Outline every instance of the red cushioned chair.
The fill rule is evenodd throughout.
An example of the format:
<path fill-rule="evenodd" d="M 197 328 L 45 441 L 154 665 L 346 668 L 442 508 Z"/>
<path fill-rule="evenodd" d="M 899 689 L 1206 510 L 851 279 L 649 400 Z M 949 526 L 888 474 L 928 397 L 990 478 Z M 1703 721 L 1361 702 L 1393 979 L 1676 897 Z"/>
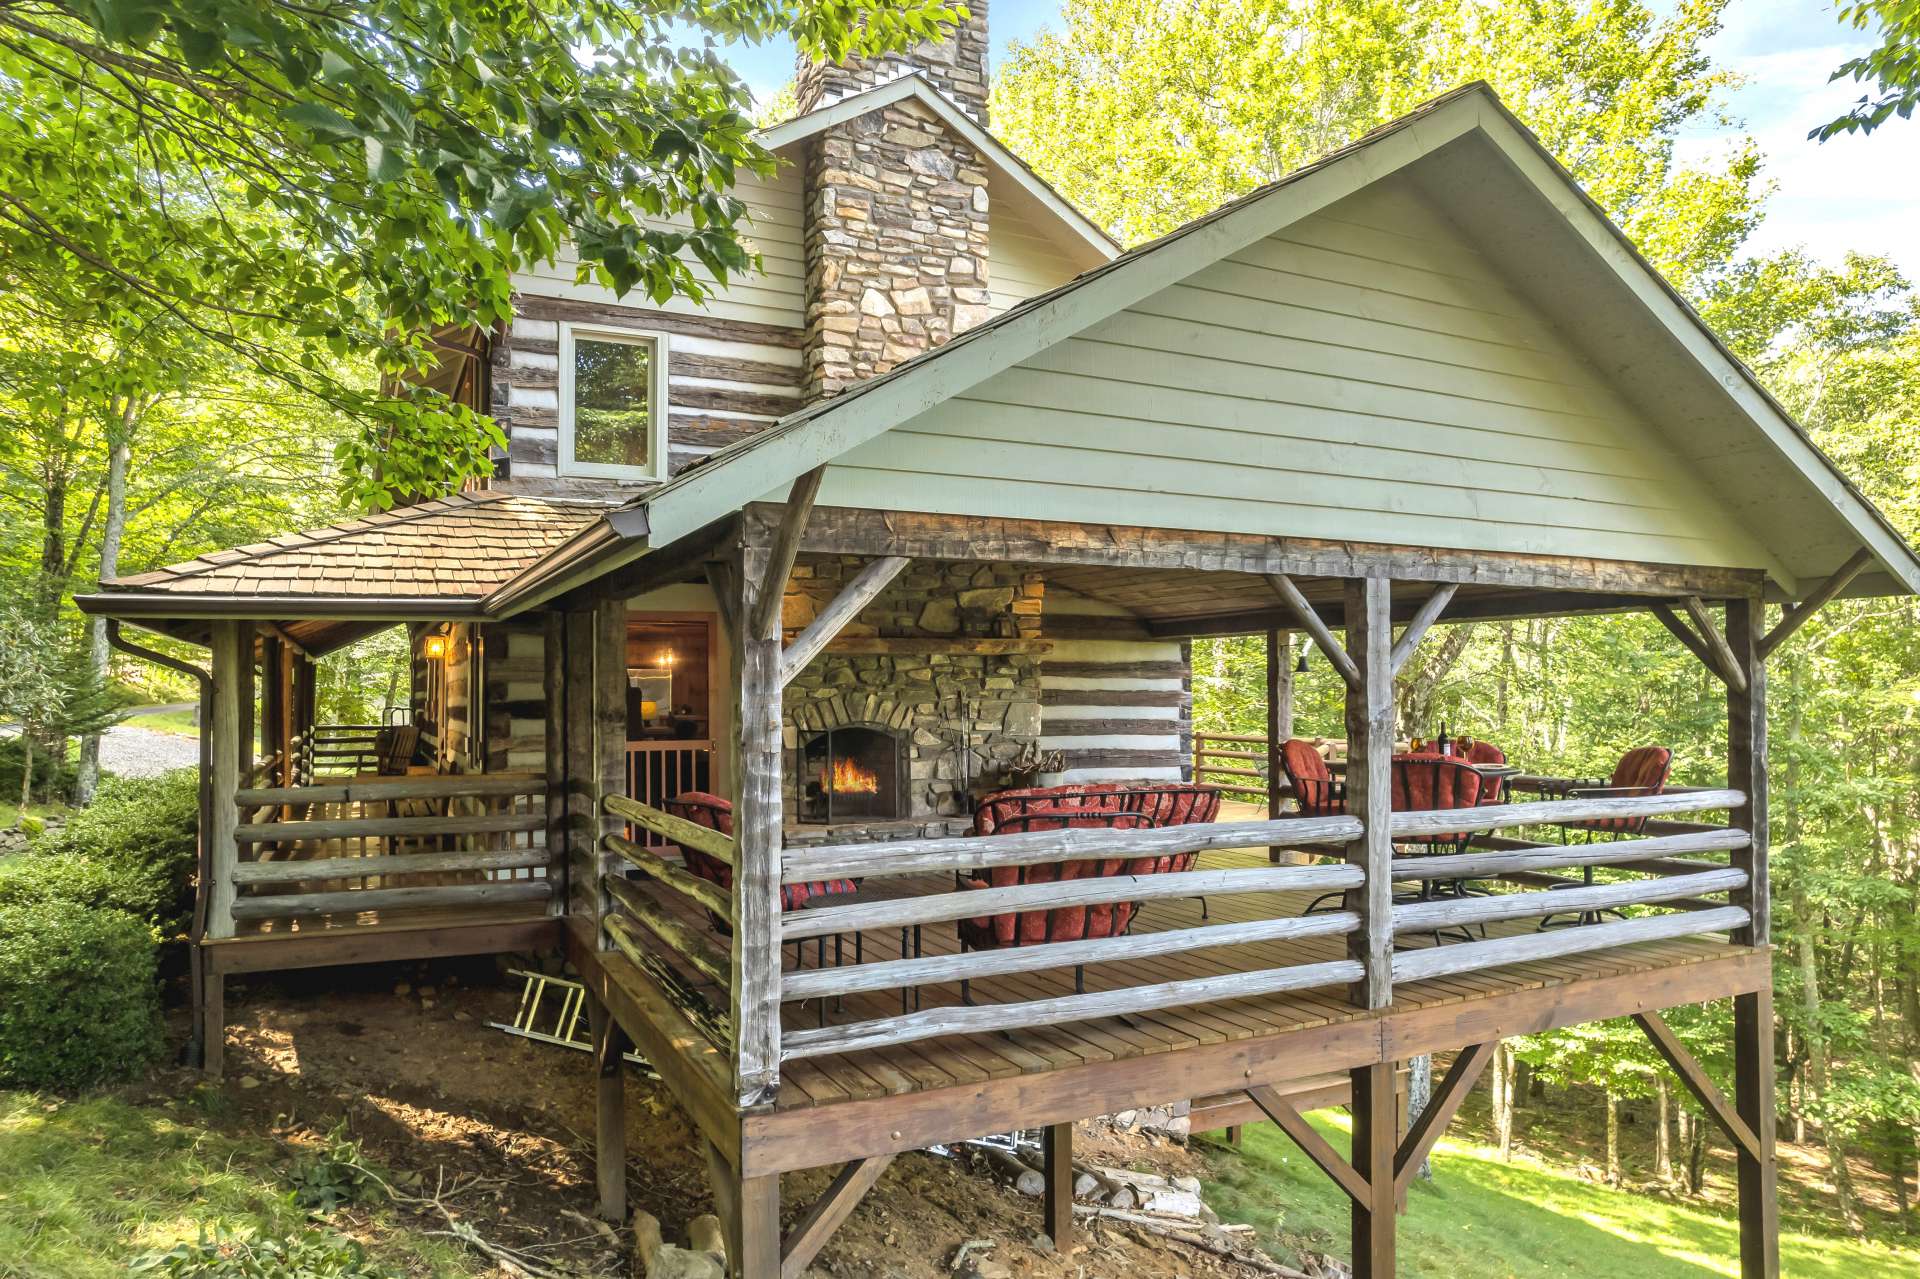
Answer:
<path fill-rule="evenodd" d="M 1492 743 L 1463 736 L 1454 742 L 1454 753 L 1468 762 L 1477 765 L 1504 765 L 1508 760 L 1503 750 Z M 1503 802 L 1504 779 L 1499 777 L 1483 778 L 1483 786 L 1479 802 L 1484 805 L 1497 804 Z"/>
<path fill-rule="evenodd" d="M 1041 910 L 1003 912 L 958 920 L 956 926 L 961 952 L 1118 936 L 1127 932 L 1138 905 L 1133 902 L 1121 901 Z M 1161 857 L 1127 858 L 1116 857 L 1079 859 L 993 868 L 964 875 L 957 881 L 962 891 L 1156 872 L 1172 859 Z M 1079 805 L 1046 802 L 1023 814 L 1001 813 L 995 820 L 995 834 L 1008 834 L 1068 828 L 1149 829 L 1155 824 L 1147 814 L 1108 807 L 1104 795 L 1101 803 Z M 1075 991 L 1084 991 L 1084 965 L 1075 965 Z M 961 980 L 961 1002 L 970 1003 L 970 981 Z"/>
<path fill-rule="evenodd" d="M 1661 745 L 1636 747 L 1622 756 L 1610 779 L 1572 780 L 1543 793 L 1543 798 L 1611 798 L 1661 795 L 1670 777 L 1673 751 Z M 1563 840 L 1567 831 L 1585 832 L 1589 841 L 1596 835 L 1615 837 L 1641 834 L 1649 819 L 1645 816 L 1591 819 L 1562 823 Z M 1541 929 L 1598 922 L 1608 912 L 1624 918 L 1619 911 L 1584 911 L 1572 916 L 1549 916 L 1539 921 Z M 1584 865 L 1580 881 L 1549 886 L 1558 888 L 1589 887 L 1595 882 L 1594 867 Z"/>
<path fill-rule="evenodd" d="M 659 806 L 666 812 L 728 836 L 734 834 L 731 801 L 705 792 L 693 791 L 662 800 Z M 796 910 L 813 897 L 850 893 L 856 890 L 858 884 L 852 879 L 838 878 L 780 886 L 782 911 Z M 732 868 L 721 861 L 690 847 L 681 846 L 679 850 L 688 871 L 725 889 L 731 890 Z M 712 924 L 722 933 L 730 932 L 722 920 L 710 914 Z"/>
<path fill-rule="evenodd" d="M 1342 816 L 1346 814 L 1345 784 L 1334 779 L 1324 757 L 1312 742 L 1302 739 L 1290 739 L 1281 746 L 1281 767 L 1287 778 L 1301 817 Z"/>
<path fill-rule="evenodd" d="M 1410 812 L 1475 808 L 1481 803 L 1485 780 L 1462 757 L 1433 754 L 1396 755 L 1391 762 L 1391 809 L 1396 812 Z M 1467 831 L 1451 831 L 1396 841 L 1396 847 L 1411 846 L 1429 856 L 1462 853 L 1471 843 L 1475 833 Z M 1420 879 L 1416 893 L 1399 900 L 1427 900 L 1441 896 L 1467 896 L 1473 891 L 1464 878 Z"/>
<path fill-rule="evenodd" d="M 983 836 L 1001 832 L 1008 821 L 1028 823 L 1030 819 L 1067 809 L 1076 812 L 1102 811 L 1140 813 L 1155 827 L 1215 821 L 1223 798 L 1220 786 L 1200 783 L 1141 781 L 1091 783 L 1050 787 L 1006 789 L 980 798 L 974 810 L 974 834 Z M 1197 851 L 1156 857 L 1152 870 L 1137 873 L 1192 870 L 1197 861 Z M 1200 897 L 1203 920 L 1209 916 L 1206 898 Z M 1043 826 L 1021 825 L 1019 829 L 1048 829 Z"/>

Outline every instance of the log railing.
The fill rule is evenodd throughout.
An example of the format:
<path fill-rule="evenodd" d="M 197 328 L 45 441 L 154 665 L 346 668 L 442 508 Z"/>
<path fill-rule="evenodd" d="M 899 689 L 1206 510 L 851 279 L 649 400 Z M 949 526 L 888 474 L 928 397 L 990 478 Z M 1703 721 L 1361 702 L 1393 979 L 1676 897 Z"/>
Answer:
<path fill-rule="evenodd" d="M 1193 781 L 1218 785 L 1230 797 L 1265 803 L 1275 779 L 1270 779 L 1264 765 L 1267 759 L 1266 738 L 1262 735 L 1201 733 L 1193 733 Z M 1284 789 L 1284 777 L 1277 782 Z"/>
<path fill-rule="evenodd" d="M 731 867 L 738 857 L 732 838 L 629 797 L 608 794 L 603 800 L 607 813 L 627 823 L 633 838 L 612 833 L 603 836 L 603 845 L 641 878 L 614 871 L 604 876 L 611 907 L 602 919 L 602 928 L 613 947 L 635 963 L 647 968 L 662 958 L 686 967 L 720 993 L 719 1005 L 727 1005 L 733 985 L 731 948 L 717 939 L 705 921 L 710 917 L 734 936 L 735 911 L 731 891 L 689 872 L 681 861 L 663 856 L 663 848 L 694 848 Z M 723 1020 L 712 1007 L 686 1007 L 693 1023 L 718 1039 Z"/>
<path fill-rule="evenodd" d="M 451 909 L 544 901 L 551 897 L 556 879 L 546 843 L 545 780 L 533 775 L 425 776 L 278 787 L 243 787 L 233 795 L 241 817 L 233 832 L 240 853 L 230 873 L 236 893 L 230 909 L 232 921 L 260 921 L 421 908 Z"/>
<path fill-rule="evenodd" d="M 1359 818 L 1333 817 L 1187 825 L 1141 830 L 1082 828 L 790 849 L 781 860 L 782 883 L 853 877 L 864 884 L 860 901 L 828 901 L 783 914 L 772 938 L 723 940 L 705 921 L 734 924 L 732 894 L 688 872 L 670 849 L 611 834 L 603 842 L 633 872 L 609 876 L 608 937 L 624 953 L 658 955 L 730 995 L 736 947 L 774 971 L 781 1002 L 819 1001 L 822 1025 L 778 1030 L 780 1061 L 908 1043 L 944 1035 L 993 1032 L 1357 983 L 1366 975 L 1357 942 L 1369 933 L 1365 868 L 1345 860 L 1310 866 L 1254 866 L 1060 880 L 986 888 L 886 896 L 884 888 L 905 878 L 1080 859 L 1141 858 L 1282 844 L 1351 857 L 1364 831 Z M 1392 938 L 1390 984 L 1559 958 L 1628 944 L 1725 933 L 1745 925 L 1748 911 L 1726 900 L 1748 884 L 1748 872 L 1721 856 L 1750 846 L 1743 829 L 1674 820 L 1677 815 L 1737 810 L 1747 801 L 1738 790 L 1696 789 L 1654 796 L 1564 799 L 1390 815 L 1395 852 L 1384 872 L 1395 882 L 1468 880 L 1500 891 L 1399 900 L 1370 928 Z M 849 934 L 888 934 L 992 914 L 1238 894 L 1289 894 L 1271 901 L 1272 916 L 1211 924 L 964 953 L 915 954 L 869 945 L 870 961 L 780 971 L 784 944 Z M 995 1002 L 929 1005 L 833 1024 L 825 1011 L 854 996 L 1204 951 L 1227 957 L 1219 971 L 1165 981 Z M 609 796 L 606 810 L 663 845 L 691 845 L 730 865 L 739 854 L 733 839 L 636 801 Z M 1501 834 L 1597 819 L 1642 820 L 1653 833 L 1590 843 L 1540 842 Z M 1416 855 L 1421 839 L 1475 832 L 1464 853 Z M 1294 963 L 1275 964 L 1272 944 L 1316 940 Z M 1603 867 L 1608 877 L 1590 885 L 1550 872 Z M 1345 895 L 1334 909 L 1303 914 L 1309 895 Z M 1551 915 L 1576 926 L 1539 930 L 1526 925 Z"/>

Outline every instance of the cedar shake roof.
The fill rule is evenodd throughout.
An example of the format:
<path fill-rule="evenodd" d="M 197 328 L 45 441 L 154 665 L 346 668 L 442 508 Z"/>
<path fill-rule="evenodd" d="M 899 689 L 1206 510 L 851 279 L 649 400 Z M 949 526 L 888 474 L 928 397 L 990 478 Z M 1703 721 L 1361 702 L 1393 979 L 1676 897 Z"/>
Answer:
<path fill-rule="evenodd" d="M 604 506 L 484 492 L 451 496 L 234 549 L 211 552 L 189 561 L 102 583 L 103 593 L 289 600 L 344 598 L 477 601 L 601 517 Z"/>

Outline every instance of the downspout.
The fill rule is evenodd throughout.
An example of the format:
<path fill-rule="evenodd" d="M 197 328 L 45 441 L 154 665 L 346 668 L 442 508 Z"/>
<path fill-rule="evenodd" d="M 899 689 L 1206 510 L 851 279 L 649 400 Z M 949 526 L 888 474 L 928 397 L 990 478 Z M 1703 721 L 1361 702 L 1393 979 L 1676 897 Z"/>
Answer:
<path fill-rule="evenodd" d="M 189 938 L 192 1019 L 185 1064 L 196 1069 L 204 1063 L 204 958 L 202 944 L 206 923 L 210 867 L 207 837 L 211 816 L 210 764 L 212 747 L 206 728 L 211 723 L 213 687 L 211 674 L 184 661 L 131 642 L 122 636 L 119 619 L 106 619 L 107 642 L 114 649 L 194 678 L 199 684 L 199 740 L 198 827 L 194 905 Z"/>

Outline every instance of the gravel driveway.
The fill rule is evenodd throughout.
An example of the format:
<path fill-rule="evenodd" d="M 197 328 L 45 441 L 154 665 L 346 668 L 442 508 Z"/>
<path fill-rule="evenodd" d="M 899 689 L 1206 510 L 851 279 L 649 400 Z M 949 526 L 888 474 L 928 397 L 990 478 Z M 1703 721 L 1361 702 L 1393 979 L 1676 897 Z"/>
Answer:
<path fill-rule="evenodd" d="M 152 777 L 176 769 L 197 767 L 199 762 L 199 744 L 196 738 L 139 728 L 125 723 L 106 730 L 101 743 L 101 764 L 105 772 L 128 777 Z"/>

